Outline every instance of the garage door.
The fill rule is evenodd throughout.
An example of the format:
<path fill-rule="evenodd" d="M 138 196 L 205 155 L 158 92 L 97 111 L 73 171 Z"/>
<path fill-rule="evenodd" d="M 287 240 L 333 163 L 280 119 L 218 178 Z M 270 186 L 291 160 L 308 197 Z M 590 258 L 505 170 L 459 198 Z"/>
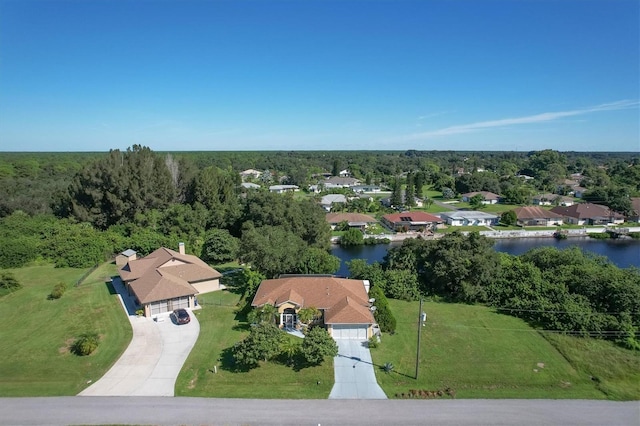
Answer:
<path fill-rule="evenodd" d="M 151 315 L 156 315 L 162 313 L 169 312 L 179 308 L 189 308 L 189 297 L 181 297 L 172 299 L 160 301 L 151 303 Z"/>
<path fill-rule="evenodd" d="M 339 339 L 362 340 L 367 340 L 367 325 L 333 325 L 332 330 L 332 334 L 335 339 Z"/>

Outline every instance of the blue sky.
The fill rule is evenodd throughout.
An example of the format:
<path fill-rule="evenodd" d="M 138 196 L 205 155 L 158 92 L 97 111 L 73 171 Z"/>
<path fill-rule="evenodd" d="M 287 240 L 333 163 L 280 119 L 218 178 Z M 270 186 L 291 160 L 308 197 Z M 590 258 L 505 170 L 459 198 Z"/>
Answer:
<path fill-rule="evenodd" d="M 64 1 L 0 0 L 0 151 L 104 151 L 141 144 L 156 150 L 348 150 L 511 150 L 640 151 L 640 36 L 639 29 L 640 3 L 636 0 L 432 0 L 428 1 L 338 0 L 253 1 L 235 0 L 118 0 Z"/>

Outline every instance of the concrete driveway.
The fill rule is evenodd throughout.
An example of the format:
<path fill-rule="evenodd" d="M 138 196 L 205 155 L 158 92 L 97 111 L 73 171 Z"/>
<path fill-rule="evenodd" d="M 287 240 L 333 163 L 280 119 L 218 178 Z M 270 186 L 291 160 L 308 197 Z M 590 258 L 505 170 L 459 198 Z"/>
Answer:
<path fill-rule="evenodd" d="M 174 388 L 176 379 L 186 359 L 198 338 L 200 328 L 196 316 L 189 310 L 191 319 L 190 324 L 180 325 L 174 324 L 168 313 L 160 315 L 157 322 L 150 318 L 140 317 L 133 315 L 128 315 L 133 331 L 133 338 L 124 353 L 105 375 L 79 394 L 79 396 L 174 396 Z M 119 283 L 113 283 L 119 295 L 126 294 L 119 291 Z M 120 295 L 123 306 L 127 312 L 128 301 L 124 301 Z"/>
<path fill-rule="evenodd" d="M 334 372 L 335 382 L 328 399 L 387 399 L 387 397 L 376 381 L 371 355 L 366 342 L 354 340 L 341 339 L 337 341 L 339 350 L 338 354 L 334 359 Z"/>

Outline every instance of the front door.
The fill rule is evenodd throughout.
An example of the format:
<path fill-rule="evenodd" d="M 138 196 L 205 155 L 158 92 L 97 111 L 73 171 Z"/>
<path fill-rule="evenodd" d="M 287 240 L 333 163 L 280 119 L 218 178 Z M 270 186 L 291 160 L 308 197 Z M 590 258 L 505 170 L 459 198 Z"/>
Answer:
<path fill-rule="evenodd" d="M 283 314 L 283 322 L 284 328 L 289 329 L 293 329 L 295 325 L 295 314 Z"/>

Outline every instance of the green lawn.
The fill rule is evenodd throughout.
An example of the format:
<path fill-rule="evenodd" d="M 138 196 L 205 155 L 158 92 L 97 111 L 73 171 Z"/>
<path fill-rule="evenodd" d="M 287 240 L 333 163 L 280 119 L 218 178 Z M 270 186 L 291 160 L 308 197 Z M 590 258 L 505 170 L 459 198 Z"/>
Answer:
<path fill-rule="evenodd" d="M 493 214 L 500 214 L 504 212 L 509 211 L 522 206 L 521 205 L 517 205 L 503 204 L 499 203 L 497 204 L 493 204 L 483 205 L 485 206 L 478 210 L 480 211 Z M 465 202 L 460 202 L 454 205 L 461 209 L 470 209 L 471 207 L 469 203 Z"/>
<path fill-rule="evenodd" d="M 55 268 L 51 265 L 34 266 L 11 270 L 24 287 L 13 293 L 0 298 L 0 316 L 3 322 L 0 334 L 0 396 L 42 396 L 75 395 L 88 386 L 87 381 L 99 379 L 117 359 L 126 348 L 132 337 L 131 327 L 118 299 L 111 291 L 104 278 L 115 274 L 116 269 L 114 264 L 104 264 L 90 275 L 78 288 L 73 284 L 85 273 L 87 269 Z M 78 335 L 89 330 L 99 333 L 101 339 L 99 348 L 90 356 L 80 357 L 69 352 L 69 346 Z M 54 285 L 62 281 L 69 286 L 60 300 L 48 300 L 47 297 Z"/>
<path fill-rule="evenodd" d="M 183 367 L 176 383 L 176 396 L 187 396 L 239 398 L 328 399 L 334 381 L 333 362 L 329 359 L 321 366 L 295 371 L 290 367 L 274 362 L 263 363 L 257 368 L 247 372 L 234 372 L 225 367 L 229 362 L 223 362 L 224 351 L 243 338 L 247 333 L 247 324 L 238 320 L 236 313 L 239 296 L 226 291 L 220 291 L 198 296 L 203 309 L 194 312 L 201 326 L 199 338 Z M 213 373 L 215 366 L 218 373 Z"/>
<path fill-rule="evenodd" d="M 640 399 L 639 354 L 620 349 L 607 342 L 596 342 L 588 347 L 578 346 L 581 339 L 555 336 L 558 347 L 562 348 L 563 355 L 547 340 L 520 319 L 496 313 L 487 307 L 429 302 L 425 303 L 423 310 L 428 313 L 428 320 L 422 329 L 419 380 L 414 380 L 417 342 L 418 302 L 389 301 L 399 324 L 394 335 L 384 334 L 380 346 L 371 350 L 374 364 L 381 366 L 388 362 L 394 365 L 394 372 L 388 374 L 377 368 L 378 381 L 388 396 L 392 398 L 411 389 L 436 390 L 449 387 L 455 390 L 458 398 L 527 398 Z M 591 375 L 599 377 L 600 384 L 591 379 Z"/>

